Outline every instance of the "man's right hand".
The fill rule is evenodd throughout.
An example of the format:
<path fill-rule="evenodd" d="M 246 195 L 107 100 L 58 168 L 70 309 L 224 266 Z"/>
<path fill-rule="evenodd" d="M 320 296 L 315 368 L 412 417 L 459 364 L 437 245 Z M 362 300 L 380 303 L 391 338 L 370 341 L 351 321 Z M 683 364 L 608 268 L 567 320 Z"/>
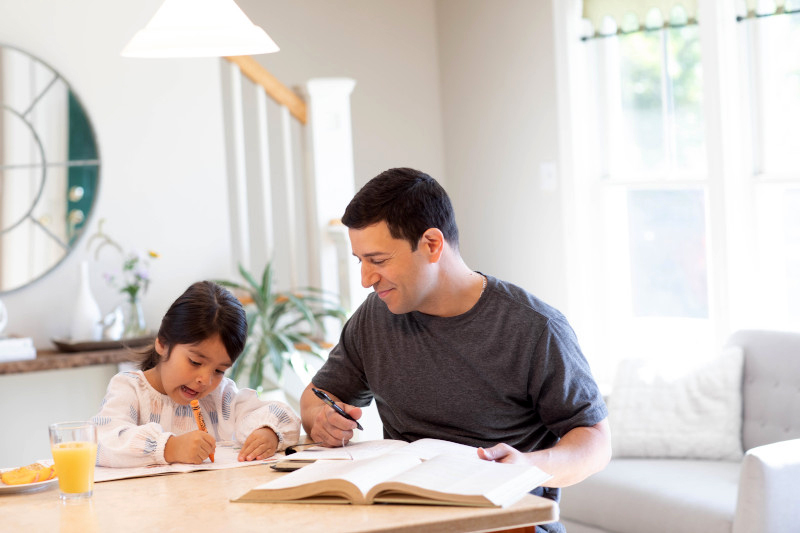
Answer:
<path fill-rule="evenodd" d="M 347 443 L 352 439 L 356 423 L 343 417 L 315 396 L 311 389 L 314 385 L 310 384 L 304 391 L 301 397 L 301 416 L 304 428 L 312 441 L 319 442 L 326 446 L 337 447 Z M 344 411 L 357 420 L 362 416 L 362 409 L 340 402 L 334 395 L 327 393 Z"/>

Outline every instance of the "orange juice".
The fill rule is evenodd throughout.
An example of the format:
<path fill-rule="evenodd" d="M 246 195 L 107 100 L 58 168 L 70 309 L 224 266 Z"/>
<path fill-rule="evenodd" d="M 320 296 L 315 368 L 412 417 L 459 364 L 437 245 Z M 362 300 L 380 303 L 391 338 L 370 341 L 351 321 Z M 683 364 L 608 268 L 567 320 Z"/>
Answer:
<path fill-rule="evenodd" d="M 93 442 L 65 442 L 52 445 L 51 449 L 54 461 L 60 489 L 62 493 L 89 493 L 93 490 L 94 470 L 96 460 L 97 444 Z"/>

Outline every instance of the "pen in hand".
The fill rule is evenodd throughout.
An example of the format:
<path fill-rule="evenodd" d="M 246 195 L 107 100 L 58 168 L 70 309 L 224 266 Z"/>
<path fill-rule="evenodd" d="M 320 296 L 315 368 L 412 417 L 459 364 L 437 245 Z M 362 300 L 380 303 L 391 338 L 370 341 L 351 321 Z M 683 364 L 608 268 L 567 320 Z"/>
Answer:
<path fill-rule="evenodd" d="M 203 419 L 200 409 L 198 400 L 192 400 L 190 403 L 193 413 L 195 419 L 199 430 L 207 433 L 208 432 Z M 208 455 L 212 463 L 214 462 L 214 452 Z"/>
<path fill-rule="evenodd" d="M 331 399 L 325 392 L 312 387 L 312 390 L 317 397 L 332 408 L 339 414 L 345 418 L 355 422 L 358 429 L 363 431 L 363 428 L 358 421 L 348 414 Z"/>

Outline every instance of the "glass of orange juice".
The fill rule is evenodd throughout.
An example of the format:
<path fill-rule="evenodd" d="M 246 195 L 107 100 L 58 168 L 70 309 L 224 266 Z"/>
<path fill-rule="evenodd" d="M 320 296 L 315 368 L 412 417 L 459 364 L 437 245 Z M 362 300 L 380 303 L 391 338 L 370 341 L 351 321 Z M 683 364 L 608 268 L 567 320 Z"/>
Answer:
<path fill-rule="evenodd" d="M 90 422 L 63 422 L 49 425 L 50 443 L 60 490 L 60 499 L 65 500 L 85 499 L 92 497 L 97 447 L 97 435 L 95 425 Z"/>

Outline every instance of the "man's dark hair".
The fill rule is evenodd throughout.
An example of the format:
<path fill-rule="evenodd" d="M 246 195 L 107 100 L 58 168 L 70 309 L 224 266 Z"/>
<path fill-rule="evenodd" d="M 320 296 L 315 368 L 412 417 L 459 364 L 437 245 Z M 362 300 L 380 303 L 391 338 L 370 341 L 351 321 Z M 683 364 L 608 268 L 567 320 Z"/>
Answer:
<path fill-rule="evenodd" d="M 458 230 L 452 205 L 446 191 L 430 176 L 423 172 L 408 168 L 394 168 L 385 171 L 372 179 L 359 190 L 348 205 L 342 218 L 342 223 L 350 229 L 362 229 L 382 221 L 386 222 L 392 238 L 407 240 L 411 245 L 411 250 L 415 251 L 420 240 L 425 231 L 431 228 L 439 228 L 445 239 L 454 249 L 458 250 Z"/>

